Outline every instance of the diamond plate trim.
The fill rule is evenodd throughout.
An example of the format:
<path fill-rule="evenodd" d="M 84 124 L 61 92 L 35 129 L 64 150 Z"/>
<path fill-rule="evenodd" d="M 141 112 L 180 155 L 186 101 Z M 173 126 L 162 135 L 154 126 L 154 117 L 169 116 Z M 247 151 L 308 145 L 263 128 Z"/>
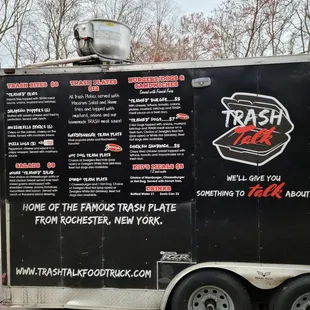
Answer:
<path fill-rule="evenodd" d="M 3 287 L 3 306 L 8 306 L 32 308 L 45 308 L 47 307 L 80 309 L 78 308 L 91 309 L 100 309 L 104 308 L 108 310 L 119 310 L 123 309 L 132 310 L 159 310 L 164 291 L 160 290 L 145 290 L 123 289 L 88 289 L 45 287 Z"/>

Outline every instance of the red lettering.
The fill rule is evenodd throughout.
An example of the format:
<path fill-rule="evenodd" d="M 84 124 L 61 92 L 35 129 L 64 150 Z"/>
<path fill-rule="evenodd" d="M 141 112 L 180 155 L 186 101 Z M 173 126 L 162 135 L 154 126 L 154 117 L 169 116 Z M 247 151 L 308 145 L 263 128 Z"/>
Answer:
<path fill-rule="evenodd" d="M 255 130 L 257 128 L 253 125 L 247 125 L 249 126 L 239 127 L 235 128 L 235 133 L 239 134 L 239 135 L 232 145 L 237 145 L 239 142 L 241 145 L 246 144 L 255 144 L 259 143 L 261 144 L 272 145 L 271 140 L 273 136 L 272 135 L 272 134 L 275 130 L 275 126 L 270 129 L 262 129 L 256 132 L 253 136 L 249 135 L 245 136 L 245 133 L 250 132 Z"/>
<path fill-rule="evenodd" d="M 172 189 L 171 186 L 146 186 L 146 191 L 149 192 L 171 192 Z"/>
<path fill-rule="evenodd" d="M 150 170 L 150 165 L 148 164 L 133 164 L 132 167 L 133 170 L 143 170 L 147 169 L 145 170 Z"/>
<path fill-rule="evenodd" d="M 285 182 L 280 183 L 282 184 L 273 184 L 269 185 L 265 190 L 260 184 L 258 184 L 254 186 L 250 187 L 250 190 L 248 194 L 248 197 L 274 197 L 278 199 L 282 199 L 281 195 L 283 191 L 282 189 L 285 185 Z"/>
<path fill-rule="evenodd" d="M 90 80 L 70 80 L 70 86 L 90 86 L 92 85 L 92 81 Z"/>
<path fill-rule="evenodd" d="M 253 143 L 253 138 L 250 136 L 246 136 L 242 139 L 241 144 L 249 144 Z"/>
<path fill-rule="evenodd" d="M 100 80 L 93 80 L 93 85 L 97 86 L 98 85 L 117 85 L 118 82 L 117 79 L 104 79 Z"/>
<path fill-rule="evenodd" d="M 233 144 L 236 145 L 239 143 L 239 142 L 243 137 L 246 132 L 250 131 L 255 129 L 255 126 L 253 125 L 250 125 L 242 127 L 238 127 L 235 129 L 235 133 L 240 134 L 238 138 L 237 138 Z"/>
<path fill-rule="evenodd" d="M 275 126 L 270 129 L 268 130 L 265 129 L 264 134 L 260 141 L 258 142 L 263 143 L 264 143 L 268 145 L 272 145 L 272 144 L 270 140 L 272 139 L 272 135 L 271 135 L 275 130 Z"/>
<path fill-rule="evenodd" d="M 48 83 L 46 82 L 30 82 L 29 84 L 29 88 L 44 88 L 48 87 Z"/>
<path fill-rule="evenodd" d="M 39 163 L 16 163 L 15 166 L 16 169 L 39 169 L 41 166 L 41 164 Z"/>
<path fill-rule="evenodd" d="M 152 164 L 151 167 L 152 170 L 173 170 L 174 168 L 174 164 Z"/>
<path fill-rule="evenodd" d="M 28 88 L 28 83 L 7 83 L 7 88 L 10 89 L 24 88 L 22 89 L 27 88 Z"/>
<path fill-rule="evenodd" d="M 177 170 L 183 170 L 184 168 L 184 164 L 182 163 L 177 163 L 175 166 Z"/>
<path fill-rule="evenodd" d="M 88 91 L 91 92 L 98 92 L 99 90 L 99 86 L 88 86 Z"/>

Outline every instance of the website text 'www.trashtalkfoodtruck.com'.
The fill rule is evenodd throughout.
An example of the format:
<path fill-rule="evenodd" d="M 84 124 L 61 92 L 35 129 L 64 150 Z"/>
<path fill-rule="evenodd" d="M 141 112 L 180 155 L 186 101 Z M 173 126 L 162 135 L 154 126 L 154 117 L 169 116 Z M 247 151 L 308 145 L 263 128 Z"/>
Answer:
<path fill-rule="evenodd" d="M 32 276 L 55 277 L 59 276 L 64 277 L 83 277 L 81 278 L 89 277 L 94 277 L 117 278 L 151 278 L 152 274 L 152 270 L 134 270 L 126 269 L 122 270 L 114 269 L 83 269 L 61 268 L 51 268 L 29 267 L 21 267 L 16 269 L 16 275 L 23 276 Z"/>

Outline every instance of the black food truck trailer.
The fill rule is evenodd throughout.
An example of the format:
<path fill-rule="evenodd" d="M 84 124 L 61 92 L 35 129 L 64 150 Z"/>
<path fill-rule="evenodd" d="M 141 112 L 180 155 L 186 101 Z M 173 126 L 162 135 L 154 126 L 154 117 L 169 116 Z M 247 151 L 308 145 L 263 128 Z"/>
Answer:
<path fill-rule="evenodd" d="M 70 61 L 76 65 L 58 66 L 66 61 L 33 65 L 25 68 L 1 70 L 0 85 L 1 133 L 1 254 L 3 306 L 37 308 L 179 310 L 248 310 L 264 306 L 271 310 L 310 310 L 310 300 L 310 56 L 306 55 L 230 60 L 166 62 L 140 64 L 101 60 L 101 55 L 86 55 L 81 52 L 81 56 Z M 108 32 L 119 34 L 114 40 L 121 37 L 125 26 L 116 22 L 97 20 L 76 25 L 75 36 L 78 42 L 97 48 L 91 30 L 96 28 L 97 38 L 104 40 Z"/>

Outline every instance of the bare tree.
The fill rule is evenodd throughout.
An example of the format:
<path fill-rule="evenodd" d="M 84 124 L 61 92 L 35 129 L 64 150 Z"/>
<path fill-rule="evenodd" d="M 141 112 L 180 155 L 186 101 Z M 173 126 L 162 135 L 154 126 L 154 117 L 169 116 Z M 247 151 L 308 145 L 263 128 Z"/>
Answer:
<path fill-rule="evenodd" d="M 267 20 L 264 34 L 267 39 L 266 42 L 265 50 L 272 55 L 276 55 L 290 53 L 292 41 L 293 36 L 292 35 L 291 22 L 294 17 L 295 13 L 296 7 L 297 2 L 293 0 L 269 0 L 268 5 L 265 6 L 263 14 L 265 15 L 266 20 Z"/>
<path fill-rule="evenodd" d="M 28 21 L 27 25 L 24 30 L 23 35 L 22 46 L 20 54 L 20 57 L 24 64 L 34 63 L 40 61 L 47 61 L 53 57 L 51 44 L 52 44 L 51 38 L 51 34 L 48 29 L 44 27 L 43 23 L 39 23 L 40 28 L 38 25 L 38 21 L 32 19 Z"/>
<path fill-rule="evenodd" d="M 16 22 L 14 27 L 3 36 L 4 45 L 8 51 L 9 51 L 14 62 L 15 67 L 18 67 L 21 55 L 20 56 L 20 51 L 22 47 L 23 37 L 23 33 L 28 23 L 31 10 L 33 4 L 33 0 L 27 0 L 24 4 L 23 10 L 21 10 L 17 16 Z"/>
<path fill-rule="evenodd" d="M 296 43 L 298 40 L 296 33 L 296 28 L 293 32 L 292 25 L 292 20 L 296 20 L 294 18 L 297 2 L 294 0 L 225 0 L 212 14 L 210 18 L 210 23 L 216 36 L 212 38 L 218 38 L 218 44 L 215 44 L 215 51 L 214 55 L 221 57 L 248 57 L 268 55 L 275 55 L 291 53 L 296 50 Z"/>
<path fill-rule="evenodd" d="M 28 9 L 29 5 L 29 0 L 0 0 L 0 42 L 1 42 L 5 34 L 12 29 L 21 18 L 26 10 Z"/>
<path fill-rule="evenodd" d="M 209 19 L 205 17 L 203 13 L 194 13 L 182 16 L 181 21 L 181 31 L 180 31 L 182 46 L 183 55 L 180 57 L 183 58 L 195 60 L 209 58 L 213 55 L 215 48 L 217 35 L 213 30 L 212 24 Z"/>
<path fill-rule="evenodd" d="M 178 59 L 178 39 L 175 31 L 170 28 L 173 27 L 169 24 L 161 24 L 161 30 L 159 35 L 156 27 L 150 26 L 146 29 L 145 39 L 141 46 L 140 51 L 136 60 L 143 62 L 151 62 L 170 61 Z"/>
<path fill-rule="evenodd" d="M 249 38 L 248 33 L 251 26 L 248 19 L 249 12 L 239 0 L 233 1 L 225 0 L 218 8 L 214 10 L 209 18 L 209 24 L 212 25 L 212 30 L 215 34 L 214 37 L 217 41 L 213 54 L 220 58 L 234 58 L 243 57 L 246 52 Z"/>
<path fill-rule="evenodd" d="M 174 0 L 62 0 L 0 0 L 0 45 L 7 47 L 16 66 L 21 63 L 34 62 L 69 57 L 75 50 L 73 43 L 73 25 L 81 19 L 100 18 L 116 20 L 125 23 L 132 29 L 132 59 L 142 62 L 149 61 L 167 61 L 172 60 L 250 57 L 255 56 L 289 54 L 304 52 L 310 52 L 310 0 L 223 0 L 219 7 L 208 15 L 197 13 L 181 16 L 180 11 Z"/>
<path fill-rule="evenodd" d="M 43 17 L 43 24 L 45 28 L 45 33 L 48 34 L 48 41 L 46 45 L 48 52 L 50 58 L 52 54 L 56 60 L 63 58 L 68 57 L 71 52 L 70 47 L 70 39 L 72 41 L 73 25 L 78 19 L 82 2 L 82 0 L 42 0 L 39 4 L 41 8 Z"/>
<path fill-rule="evenodd" d="M 309 53 L 310 51 L 310 1 L 308 0 L 300 0 L 296 6 L 294 7 L 295 15 L 293 19 L 291 21 L 291 25 L 294 29 L 294 33 L 295 37 L 297 37 L 296 43 L 299 47 L 298 50 L 302 53 Z"/>
<path fill-rule="evenodd" d="M 153 61 L 159 61 L 161 57 L 160 55 L 161 47 L 160 45 L 164 36 L 164 32 L 166 32 L 168 26 L 169 32 L 173 32 L 176 28 L 175 25 L 178 18 L 178 11 L 175 3 L 169 0 L 154 0 L 151 4 L 150 10 L 151 10 L 150 18 L 154 21 L 149 28 L 149 30 L 153 30 L 154 35 L 154 40 L 152 40 L 153 46 Z"/>

